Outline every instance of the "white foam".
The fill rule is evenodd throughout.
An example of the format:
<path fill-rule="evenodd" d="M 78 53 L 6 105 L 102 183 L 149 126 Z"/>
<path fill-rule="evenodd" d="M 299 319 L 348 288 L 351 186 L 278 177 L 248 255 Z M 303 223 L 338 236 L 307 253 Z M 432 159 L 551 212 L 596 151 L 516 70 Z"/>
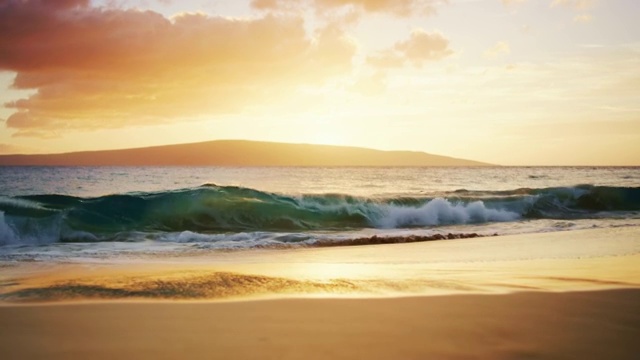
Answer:
<path fill-rule="evenodd" d="M 394 228 L 412 226 L 432 226 L 454 224 L 458 224 L 479 223 L 492 221 L 499 222 L 516 220 L 520 218 L 520 214 L 505 210 L 487 208 L 482 201 L 478 201 L 466 204 L 462 203 L 454 203 L 442 198 L 436 198 L 419 207 L 403 207 L 390 205 L 385 208 L 379 218 L 373 220 L 374 226 L 382 228 Z"/>
<path fill-rule="evenodd" d="M 0 211 L 0 245 L 7 245 L 19 243 L 20 240 L 15 231 L 5 220 L 4 212 Z"/>
<path fill-rule="evenodd" d="M 61 225 L 62 221 L 60 216 L 53 216 L 42 218 L 15 218 L 5 216 L 4 212 L 0 211 L 0 245 L 23 244 L 37 245 L 54 243 L 59 241 L 61 236 Z"/>
<path fill-rule="evenodd" d="M 48 210 L 44 208 L 38 203 L 33 201 L 17 198 L 4 196 L 0 196 L 0 205 L 21 208 L 25 208 L 41 210 Z"/>

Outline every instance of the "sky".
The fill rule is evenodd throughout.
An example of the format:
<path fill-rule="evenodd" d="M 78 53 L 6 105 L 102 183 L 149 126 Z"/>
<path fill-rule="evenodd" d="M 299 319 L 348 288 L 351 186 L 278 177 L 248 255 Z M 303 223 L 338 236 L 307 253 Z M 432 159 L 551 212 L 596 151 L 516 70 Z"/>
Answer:
<path fill-rule="evenodd" d="M 640 5 L 636 0 L 133 0 L 0 0 L 0 153 L 51 153 L 137 147 L 225 139 L 240 139 L 356 146 L 387 150 L 413 150 L 505 165 L 640 165 Z"/>

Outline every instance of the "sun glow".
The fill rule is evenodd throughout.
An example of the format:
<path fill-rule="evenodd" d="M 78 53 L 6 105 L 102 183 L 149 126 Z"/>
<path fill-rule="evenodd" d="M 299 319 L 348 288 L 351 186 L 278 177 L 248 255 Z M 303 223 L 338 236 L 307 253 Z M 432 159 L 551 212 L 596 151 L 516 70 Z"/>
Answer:
<path fill-rule="evenodd" d="M 491 1 L 280 1 L 220 0 L 215 8 L 198 6 L 203 2 L 137 1 L 41 1 L 6 0 L 0 10 L 0 65 L 0 153 L 35 152 L 52 153 L 234 139 L 326 144 L 427 152 L 506 165 L 632 165 L 640 163 L 640 110 L 637 105 L 640 70 L 637 0 L 601 1 Z"/>
<path fill-rule="evenodd" d="M 339 122 L 340 116 L 335 114 L 329 115 L 321 115 L 316 114 L 306 117 L 302 120 L 305 125 L 303 129 L 305 133 L 302 137 L 309 143 L 327 145 L 348 145 L 350 140 L 347 135 L 348 134 L 348 130 L 345 125 Z"/>
<path fill-rule="evenodd" d="M 298 275 L 303 274 L 303 277 L 316 280 L 329 280 L 349 278 L 350 279 L 356 279 L 365 278 L 382 275 L 380 269 L 374 266 L 367 264 L 356 264 L 334 263 L 313 263 L 309 264 L 306 264 L 297 269 Z"/>
<path fill-rule="evenodd" d="M 329 132 L 331 131 L 322 131 L 312 135 L 311 143 L 315 144 L 330 145 L 347 145 L 347 143 L 342 135 Z"/>

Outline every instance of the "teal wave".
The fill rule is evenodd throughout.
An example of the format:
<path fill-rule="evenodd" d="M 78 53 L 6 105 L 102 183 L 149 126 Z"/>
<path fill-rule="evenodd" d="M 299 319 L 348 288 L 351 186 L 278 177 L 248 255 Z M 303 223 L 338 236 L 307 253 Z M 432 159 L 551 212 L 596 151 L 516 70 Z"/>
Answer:
<path fill-rule="evenodd" d="M 73 241 L 106 241 L 123 239 L 122 234 L 175 232 L 228 233 L 259 231 L 337 231 L 368 228 L 403 228 L 547 218 L 558 219 L 586 218 L 609 213 L 631 212 L 640 210 L 640 188 L 582 185 L 573 187 L 530 189 L 517 189 L 506 191 L 471 191 L 462 189 L 453 192 L 421 197 L 368 198 L 337 194 L 307 195 L 294 196 L 260 191 L 254 189 L 207 184 L 196 188 L 160 192 L 116 194 L 92 198 L 84 198 L 52 194 L 12 197 L 0 197 L 0 245 L 34 239 L 38 242 Z"/>

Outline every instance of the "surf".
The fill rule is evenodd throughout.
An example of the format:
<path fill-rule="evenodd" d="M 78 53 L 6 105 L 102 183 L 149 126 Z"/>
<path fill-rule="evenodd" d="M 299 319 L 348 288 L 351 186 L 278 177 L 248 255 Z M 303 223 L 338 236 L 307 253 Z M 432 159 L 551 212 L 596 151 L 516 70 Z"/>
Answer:
<path fill-rule="evenodd" d="M 194 233 L 206 236 L 261 232 L 276 232 L 343 231 L 367 229 L 405 229 L 499 222 L 523 221 L 529 219 L 577 219 L 635 215 L 640 209 L 640 188 L 584 185 L 569 187 L 527 188 L 499 191 L 470 191 L 465 189 L 407 197 L 365 197 L 342 194 L 282 194 L 241 187 L 206 184 L 199 187 L 157 192 L 135 192 L 87 198 L 55 194 L 48 194 L 12 197 L 0 197 L 0 245 L 27 243 L 42 244 L 57 242 L 133 241 L 164 237 L 176 238 L 165 234 Z"/>

